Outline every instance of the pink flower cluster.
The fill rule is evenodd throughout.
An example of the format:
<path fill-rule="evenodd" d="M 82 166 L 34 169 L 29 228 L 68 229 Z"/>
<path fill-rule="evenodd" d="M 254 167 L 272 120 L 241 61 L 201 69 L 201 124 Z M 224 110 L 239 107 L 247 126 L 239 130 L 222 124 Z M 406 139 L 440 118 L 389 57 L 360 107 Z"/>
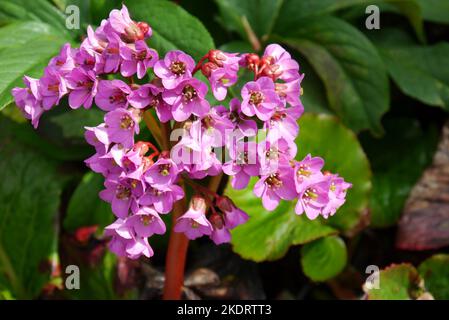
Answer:
<path fill-rule="evenodd" d="M 88 36 L 77 50 L 65 45 L 58 56 L 51 60 L 41 79 L 24 78 L 26 88 L 14 88 L 13 93 L 17 105 L 36 128 L 43 112 L 58 104 L 65 95 L 71 108 L 90 108 L 93 103 L 106 112 L 103 123 L 94 128 L 86 128 L 85 139 L 97 152 L 85 162 L 91 169 L 105 177 L 105 189 L 100 194 L 101 199 L 110 203 L 117 220 L 106 228 L 105 234 L 111 237 L 110 249 L 118 255 L 135 259 L 143 255 L 149 258 L 154 253 L 147 239 L 155 234 L 165 234 L 166 228 L 161 216 L 172 211 L 174 203 L 186 197 L 180 182 L 189 186 L 193 193 L 188 210 L 177 221 L 173 231 L 183 233 L 191 240 L 207 234 L 216 244 L 230 242 L 230 230 L 245 222 L 249 217 L 229 199 L 204 186 L 203 179 L 224 174 L 230 177 L 232 188 L 245 189 L 253 176 L 257 181 L 253 191 L 267 210 L 275 210 L 281 199 L 291 201 L 297 199 L 296 214 L 305 213 L 308 218 L 329 217 L 345 202 L 346 191 L 351 185 L 337 175 L 322 171 L 324 160 L 309 155 L 301 161 L 294 160 L 297 152 L 295 140 L 299 132 L 298 121 L 304 110 L 300 100 L 302 76 L 298 64 L 285 49 L 276 44 L 269 45 L 261 58 L 255 54 L 226 53 L 219 50 L 211 50 L 197 63 L 188 54 L 177 50 L 169 52 L 162 58 L 144 42 L 153 34 L 148 24 L 131 20 L 127 9 L 124 5 L 121 10 L 113 10 L 108 20 L 104 20 L 98 29 L 88 28 Z M 143 113 L 154 111 L 160 123 L 169 127 L 172 134 L 171 148 L 160 150 L 150 142 L 136 141 Z M 239 97 L 225 100 L 227 96 L 234 93 L 229 89 L 238 83 L 240 71 L 254 72 L 254 80 L 243 84 Z M 209 88 L 217 101 L 228 101 L 228 106 L 220 105 L 213 106 L 207 98 Z M 119 73 L 130 81 L 109 80 L 105 75 Z M 194 76 L 199 70 L 206 77 L 208 85 Z M 147 77 L 151 79 L 142 84 L 136 82 Z"/>

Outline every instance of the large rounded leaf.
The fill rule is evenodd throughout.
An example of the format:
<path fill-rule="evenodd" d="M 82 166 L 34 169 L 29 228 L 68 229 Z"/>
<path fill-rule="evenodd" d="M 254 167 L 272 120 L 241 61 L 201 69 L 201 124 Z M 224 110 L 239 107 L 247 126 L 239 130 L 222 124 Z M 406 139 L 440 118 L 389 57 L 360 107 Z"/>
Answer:
<path fill-rule="evenodd" d="M 196 60 L 205 55 L 209 50 L 214 48 L 214 43 L 209 33 L 198 19 L 192 16 L 179 6 L 168 1 L 158 0 L 127 0 L 125 3 L 130 11 L 131 15 L 134 20 L 145 21 L 151 25 L 153 32 L 153 36 L 150 40 L 151 47 L 157 49 L 160 55 L 164 55 L 168 50 L 182 50 L 193 56 Z"/>
<path fill-rule="evenodd" d="M 436 299 L 447 300 L 449 299 L 449 254 L 437 254 L 426 260 L 419 266 L 418 270 L 422 278 L 424 279 L 426 288 Z"/>
<path fill-rule="evenodd" d="M 405 264 L 394 265 L 394 264 L 380 271 L 378 275 L 378 286 L 369 287 L 365 284 L 364 289 L 367 294 L 369 300 L 407 300 L 419 298 L 424 292 L 422 285 L 422 281 L 416 269 L 412 265 L 403 263 Z"/>
<path fill-rule="evenodd" d="M 380 121 L 382 115 L 389 109 L 389 84 L 386 69 L 381 58 L 376 49 L 368 39 L 359 31 L 349 24 L 338 18 L 322 16 L 316 19 L 307 19 L 303 21 L 300 28 L 285 35 L 274 37 L 279 41 L 284 42 L 297 50 L 308 59 L 325 85 L 327 96 L 330 106 L 348 127 L 356 131 L 368 129 L 377 134 L 382 134 L 382 129 Z"/>
<path fill-rule="evenodd" d="M 368 208 L 369 193 L 371 186 L 371 174 L 369 162 L 355 134 L 350 130 L 345 127 L 334 117 L 326 115 L 320 115 L 306 114 L 299 120 L 300 128 L 300 134 L 297 140 L 298 150 L 299 156 L 296 158 L 301 159 L 309 153 L 313 156 L 321 156 L 325 161 L 325 165 L 324 169 L 341 175 L 347 181 L 353 184 L 352 188 L 348 190 L 346 203 L 340 208 L 336 215 L 330 218 L 329 222 L 333 225 L 343 230 L 348 231 L 356 227 L 360 221 L 362 214 Z"/>
<path fill-rule="evenodd" d="M 336 230 L 329 226 L 323 225 L 319 220 L 311 221 L 304 216 L 297 216 L 294 211 L 294 202 L 287 202 L 283 201 L 275 211 L 269 212 L 263 208 L 262 204 L 260 199 L 255 197 L 252 191 L 256 180 L 252 179 L 250 184 L 246 190 L 234 190 L 229 186 L 226 191 L 227 195 L 232 198 L 236 205 L 250 215 L 250 219 L 244 224 L 238 227 L 232 231 L 232 243 L 234 251 L 244 258 L 256 261 L 273 260 L 281 258 L 287 251 L 291 245 L 303 244 L 314 240 L 324 236 L 336 233 Z"/>
<path fill-rule="evenodd" d="M 304 272 L 308 277 L 314 281 L 324 281 L 332 278 L 339 274 L 344 268 L 347 262 L 347 251 L 346 246 L 343 240 L 336 236 L 331 236 L 329 237 L 325 237 L 305 245 L 301 249 L 301 264 Z"/>

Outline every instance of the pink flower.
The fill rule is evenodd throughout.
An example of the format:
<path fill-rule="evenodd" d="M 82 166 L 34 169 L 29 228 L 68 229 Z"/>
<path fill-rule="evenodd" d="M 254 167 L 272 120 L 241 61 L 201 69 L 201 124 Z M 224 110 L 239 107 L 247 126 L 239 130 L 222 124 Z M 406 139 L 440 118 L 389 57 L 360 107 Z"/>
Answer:
<path fill-rule="evenodd" d="M 220 69 L 213 70 L 210 75 L 209 80 L 211 85 L 212 91 L 215 97 L 219 102 L 225 99 L 227 95 L 227 91 L 229 87 L 233 86 L 237 81 L 238 77 L 237 76 L 237 72 L 227 68 L 218 68 Z"/>
<path fill-rule="evenodd" d="M 111 11 L 109 18 L 109 24 L 112 31 L 117 33 L 122 36 L 125 41 L 130 42 L 134 42 L 139 40 L 143 40 L 151 36 L 152 32 L 151 28 L 145 23 L 137 23 L 133 21 L 130 17 L 127 7 L 123 5 L 121 10 L 115 10 Z"/>
<path fill-rule="evenodd" d="M 99 108 L 105 111 L 111 111 L 120 108 L 127 108 L 129 103 L 128 102 L 128 95 L 132 93 L 131 88 L 127 84 L 120 80 L 110 80 L 112 81 L 104 80 L 100 80 L 97 90 L 97 94 L 95 98 L 95 101 Z"/>
<path fill-rule="evenodd" d="M 188 238 L 192 240 L 205 235 L 211 235 L 213 228 L 211 224 L 207 219 L 205 214 L 207 206 L 205 201 L 203 197 L 197 196 L 193 196 L 188 211 L 182 216 L 178 219 L 174 229 L 175 232 L 183 232 Z"/>
<path fill-rule="evenodd" d="M 300 100 L 301 90 L 300 82 L 301 82 L 304 75 L 299 78 L 285 83 L 275 83 L 275 90 L 276 92 L 283 102 L 288 103 L 292 106 L 298 106 L 303 109 L 302 104 Z"/>
<path fill-rule="evenodd" d="M 91 145 L 95 147 L 97 153 L 101 155 L 104 155 L 107 151 L 109 147 L 110 143 L 106 128 L 104 123 L 96 127 L 85 127 L 86 130 L 84 135 L 87 142 Z"/>
<path fill-rule="evenodd" d="M 224 215 L 224 220 L 226 228 L 233 229 L 239 225 L 244 224 L 249 218 L 248 214 L 235 206 L 234 202 L 230 198 L 226 196 L 222 196 L 217 199 L 216 205 Z"/>
<path fill-rule="evenodd" d="M 283 80 L 287 82 L 295 80 L 300 78 L 299 71 L 299 66 L 297 62 L 291 58 L 291 55 L 283 48 L 277 44 L 272 44 L 267 46 L 262 59 L 268 64 L 264 70 L 264 75 L 270 77 L 274 80 L 279 79 Z"/>
<path fill-rule="evenodd" d="M 323 209 L 325 208 L 329 201 L 328 193 L 329 191 L 330 183 L 329 179 L 323 178 L 310 181 L 308 183 L 299 194 L 298 201 L 296 205 L 295 210 L 296 214 L 300 215 L 305 212 L 307 217 L 312 220 L 317 218 L 321 214 Z"/>
<path fill-rule="evenodd" d="M 124 147 L 129 148 L 134 145 L 134 135 L 139 133 L 139 119 L 131 111 L 121 108 L 107 113 L 104 118 L 107 127 L 107 131 L 110 141 L 116 143 L 121 143 Z"/>
<path fill-rule="evenodd" d="M 322 216 L 327 219 L 329 216 L 333 216 L 338 209 L 345 203 L 346 199 L 346 193 L 347 189 L 351 188 L 352 184 L 345 182 L 343 178 L 339 177 L 337 174 L 333 175 L 332 174 L 328 176 L 330 180 L 330 184 L 328 196 L 329 197 L 329 201 L 322 211 Z"/>
<path fill-rule="evenodd" d="M 150 207 L 143 207 L 135 214 L 127 219 L 126 224 L 127 225 L 134 230 L 135 234 L 140 237 L 149 237 L 155 234 L 164 234 L 166 231 L 166 227 L 163 221 L 155 210 Z"/>
<path fill-rule="evenodd" d="M 286 200 L 293 200 L 297 195 L 294 183 L 294 171 L 290 166 L 286 165 L 278 166 L 278 170 L 273 173 L 261 176 L 260 180 L 255 184 L 253 192 L 257 197 L 261 197 L 264 208 L 269 211 L 273 210 L 278 206 L 281 199 Z"/>
<path fill-rule="evenodd" d="M 294 143 L 294 139 L 295 140 L 299 133 L 299 126 L 297 122 L 297 118 L 298 113 L 302 114 L 302 110 L 298 110 L 297 108 L 290 107 L 292 108 L 281 109 L 276 111 L 270 119 L 264 123 L 264 128 L 268 130 L 267 140 L 272 141 L 278 140 L 281 136 L 282 137 Z"/>
<path fill-rule="evenodd" d="M 159 190 L 149 187 L 146 191 L 144 195 L 139 199 L 139 204 L 146 206 L 153 206 L 158 213 L 162 214 L 166 214 L 172 211 L 174 203 L 184 198 L 184 190 L 179 186 L 175 184 L 169 186 L 163 191 Z"/>
<path fill-rule="evenodd" d="M 120 54 L 120 49 L 123 44 L 119 36 L 115 34 L 111 34 L 108 38 L 108 42 L 106 48 L 102 52 L 101 56 L 103 67 L 103 73 L 115 73 L 119 70 L 122 63 L 122 58 Z"/>
<path fill-rule="evenodd" d="M 126 221 L 119 219 L 117 221 L 110 225 L 105 228 L 105 236 L 112 237 L 108 248 L 118 256 L 123 257 L 127 257 L 131 259 L 137 259 L 143 255 L 150 258 L 154 253 L 146 238 L 136 237 L 132 232 L 126 225 Z"/>
<path fill-rule="evenodd" d="M 167 53 L 164 59 L 157 62 L 154 67 L 154 73 L 162 80 L 163 86 L 167 89 L 172 89 L 176 88 L 179 84 L 185 80 L 192 78 L 192 72 L 195 66 L 195 61 L 188 55 L 179 50 L 175 50 Z"/>
<path fill-rule="evenodd" d="M 251 176 L 259 176 L 259 165 L 257 159 L 257 146 L 254 141 L 246 142 L 241 141 L 236 143 L 236 146 L 230 149 L 229 153 L 231 160 L 223 164 L 222 168 L 224 173 L 232 177 L 231 184 L 233 188 L 238 190 L 246 188 L 250 180 Z"/>
<path fill-rule="evenodd" d="M 172 106 L 172 111 L 173 117 L 176 121 L 181 122 L 187 120 L 192 114 L 201 117 L 208 113 L 210 106 L 209 102 L 205 98 L 208 89 L 206 84 L 195 78 L 191 78 L 180 83 L 175 89 L 163 92 L 162 97 L 166 103 Z"/>
<path fill-rule="evenodd" d="M 219 245 L 225 243 L 229 243 L 231 239 L 231 235 L 223 220 L 223 217 L 219 215 L 214 213 L 210 218 L 211 225 L 213 226 L 213 230 L 210 236 L 211 240 L 217 245 Z"/>
<path fill-rule="evenodd" d="M 128 77 L 132 76 L 137 73 L 137 77 L 141 79 L 146 75 L 148 68 L 153 67 L 158 60 L 158 53 L 154 50 L 148 47 L 145 41 L 137 41 L 135 44 L 123 45 L 120 50 L 120 54 L 123 60 L 121 67 L 121 73 L 124 77 Z"/>
<path fill-rule="evenodd" d="M 171 106 L 166 103 L 163 99 L 161 94 L 165 89 L 152 84 L 146 84 L 141 86 L 130 94 L 128 98 L 130 105 L 134 107 L 139 109 L 143 109 L 148 107 L 155 108 L 157 114 L 160 121 L 164 123 L 168 121 L 173 119 L 171 111 Z"/>
<path fill-rule="evenodd" d="M 144 180 L 152 187 L 159 190 L 165 191 L 170 185 L 174 184 L 178 177 L 179 170 L 177 166 L 171 159 L 167 158 L 159 158 L 145 173 Z"/>
<path fill-rule="evenodd" d="M 272 80 L 266 77 L 262 77 L 255 81 L 248 82 L 243 88 L 241 93 L 243 100 L 241 106 L 242 113 L 251 117 L 255 115 L 261 120 L 264 121 L 269 120 L 275 111 L 275 108 L 281 104 L 281 103 L 275 91 L 275 86 Z"/>
<path fill-rule="evenodd" d="M 75 62 L 74 58 L 76 53 L 76 50 L 71 48 L 71 46 L 69 42 L 62 47 L 59 55 L 51 59 L 48 65 L 48 66 L 52 68 L 58 72 L 63 75 L 65 75 L 71 72 L 75 67 Z"/>
<path fill-rule="evenodd" d="M 134 212 L 138 210 L 137 204 L 137 200 L 143 193 L 143 188 L 141 184 L 137 181 L 131 179 L 113 180 L 109 179 L 105 181 L 105 187 L 107 188 L 99 193 L 100 198 L 105 201 L 111 203 L 113 213 L 119 218 L 124 219 L 128 217 L 130 210 L 134 211 Z"/>
<path fill-rule="evenodd" d="M 240 100 L 233 98 L 230 102 L 230 110 L 229 117 L 236 127 L 242 134 L 243 136 L 250 137 L 255 136 L 257 132 L 257 123 L 253 120 L 249 119 L 242 113 Z"/>
<path fill-rule="evenodd" d="M 42 105 L 45 110 L 50 110 L 53 106 L 58 105 L 62 97 L 66 95 L 68 92 L 66 81 L 59 72 L 55 69 L 51 67 L 47 67 L 44 72 L 44 76 L 40 79 L 40 83 L 39 87 L 40 93 L 42 100 Z"/>
<path fill-rule="evenodd" d="M 44 111 L 41 100 L 41 96 L 39 88 L 40 85 L 39 80 L 35 79 L 25 76 L 23 80 L 27 88 L 16 88 L 12 89 L 12 95 L 14 99 L 17 106 L 25 117 L 27 119 L 31 120 L 32 125 L 37 129 L 39 122 L 39 120 Z"/>
<path fill-rule="evenodd" d="M 300 193 L 310 184 L 310 181 L 314 181 L 322 179 L 323 175 L 321 171 L 324 165 L 324 160 L 319 157 L 312 157 L 309 153 L 302 161 L 296 162 L 294 167 L 295 173 L 295 184 L 297 192 Z"/>
<path fill-rule="evenodd" d="M 72 90 L 69 94 L 69 104 L 71 108 L 76 109 L 83 105 L 85 109 L 89 109 L 92 105 L 94 97 L 97 93 L 98 81 L 94 72 L 92 71 L 87 71 L 82 68 L 76 68 L 66 78 L 68 87 Z"/>

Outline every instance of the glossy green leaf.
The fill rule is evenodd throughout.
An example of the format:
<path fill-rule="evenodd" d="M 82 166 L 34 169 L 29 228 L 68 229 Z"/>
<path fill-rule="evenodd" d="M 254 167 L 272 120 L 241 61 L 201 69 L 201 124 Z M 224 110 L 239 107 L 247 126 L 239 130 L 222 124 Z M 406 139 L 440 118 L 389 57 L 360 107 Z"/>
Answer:
<path fill-rule="evenodd" d="M 7 288 L 14 297 L 31 299 L 37 297 L 45 284 L 49 281 L 51 268 L 49 262 L 57 247 L 58 236 L 56 227 L 61 191 L 61 180 L 56 171 L 55 165 L 36 153 L 22 146 L 18 142 L 13 140 L 13 133 L 4 131 L 2 126 L 0 133 L 0 280 L 0 287 Z"/>
<path fill-rule="evenodd" d="M 444 300 L 449 300 L 449 254 L 438 254 L 429 258 L 422 263 L 420 265 L 418 269 L 419 273 L 424 280 L 426 289 L 433 295 L 435 299 Z"/>
<path fill-rule="evenodd" d="M 416 269 L 412 265 L 403 263 L 405 264 L 392 265 L 379 272 L 379 284 L 378 288 L 372 288 L 370 289 L 366 288 L 366 283 L 364 289 L 368 296 L 368 300 L 406 300 L 415 299 L 423 293 L 423 289 L 420 287 L 421 283 L 421 279 Z"/>
<path fill-rule="evenodd" d="M 323 82 L 326 89 L 326 94 L 331 107 L 347 126 L 356 131 L 369 128 L 373 133 L 382 134 L 382 127 L 380 121 L 381 117 L 389 109 L 389 84 L 386 69 L 376 49 L 368 39 L 358 30 L 344 21 L 337 18 L 323 16 L 318 19 L 309 19 L 303 21 L 300 29 L 278 39 L 294 48 L 307 58 Z"/>
<path fill-rule="evenodd" d="M 393 42 L 390 35 L 388 40 L 378 38 L 376 43 L 380 46 L 380 51 L 391 76 L 403 93 L 420 101 L 426 104 L 441 107 L 449 111 L 449 69 L 441 67 L 449 64 L 449 43 L 443 42 L 430 46 L 421 46 L 405 43 L 402 38 L 397 37 L 397 41 Z"/>
<path fill-rule="evenodd" d="M 104 181 L 104 177 L 98 174 L 90 172 L 85 175 L 70 199 L 67 210 L 66 216 L 64 220 L 64 228 L 69 231 L 73 231 L 80 227 L 87 226 L 97 225 L 101 228 L 113 222 L 113 215 L 110 205 L 99 198 L 98 193 L 104 189 L 103 183 Z"/>
<path fill-rule="evenodd" d="M 266 38 L 270 35 L 282 6 L 284 2 L 283 0 L 248 0 L 244 1 L 234 0 L 216 0 L 220 10 L 221 18 L 222 22 L 226 28 L 239 33 L 243 39 L 248 39 L 248 27 L 260 38 Z"/>
<path fill-rule="evenodd" d="M 17 21 L 29 22 L 33 21 L 45 23 L 52 26 L 56 32 L 65 37 L 73 37 L 78 34 L 78 30 L 69 30 L 66 26 L 66 18 L 65 14 L 46 0 L 0 0 L 0 25 Z"/>
<path fill-rule="evenodd" d="M 54 29 L 45 24 L 34 22 L 26 22 L 22 23 L 15 23 L 0 29 L 0 110 L 12 101 L 11 89 L 17 86 L 23 86 L 22 79 L 25 74 L 34 77 L 39 77 L 43 74 L 43 70 L 51 58 L 59 52 L 60 48 L 66 41 L 64 37 L 54 32 Z M 9 35 L 21 32 L 16 38 Z"/>
<path fill-rule="evenodd" d="M 367 134 L 362 136 L 361 140 L 372 166 L 373 172 L 373 188 L 370 199 L 371 225 L 375 227 L 384 227 L 393 225 L 400 218 L 404 204 L 411 190 L 422 174 L 425 168 L 431 163 L 439 137 L 438 131 L 436 127 L 424 129 L 417 120 L 406 118 L 390 118 L 385 121 L 386 135 L 381 139 L 376 139 Z"/>
<path fill-rule="evenodd" d="M 152 28 L 153 32 L 153 37 L 149 40 L 150 46 L 157 50 L 162 57 L 167 51 L 176 49 L 184 51 L 191 55 L 196 59 L 199 59 L 206 54 L 209 50 L 214 48 L 214 43 L 209 33 L 198 19 L 192 16 L 179 6 L 169 1 L 157 0 L 127 0 L 125 2 L 134 20 L 148 22 Z"/>
<path fill-rule="evenodd" d="M 440 23 L 444 23 L 449 24 L 449 1 L 445 0 L 416 0 L 420 5 L 422 9 L 424 19 L 435 22 Z"/>
<path fill-rule="evenodd" d="M 328 236 L 304 245 L 301 249 L 301 264 L 304 272 L 312 281 L 324 281 L 332 278 L 339 274 L 344 268 L 347 262 L 347 250 L 344 242 L 339 236 Z"/>
<path fill-rule="evenodd" d="M 297 159 L 301 159 L 309 153 L 313 156 L 321 156 L 325 161 L 325 165 L 324 169 L 340 175 L 347 181 L 353 184 L 352 188 L 347 191 L 347 201 L 334 216 L 329 219 L 329 223 L 343 230 L 348 231 L 356 227 L 360 221 L 363 213 L 367 210 L 369 198 L 369 193 L 371 189 L 371 174 L 369 162 L 363 150 L 354 133 L 345 127 L 334 117 L 326 115 L 320 115 L 306 114 L 299 120 L 300 132 L 299 136 L 296 141 L 298 146 L 298 154 Z"/>
<path fill-rule="evenodd" d="M 278 208 L 272 212 L 268 212 L 263 207 L 260 199 L 255 197 L 252 191 L 256 180 L 252 179 L 248 188 L 244 190 L 234 190 L 229 186 L 225 193 L 232 198 L 236 205 L 250 215 L 250 219 L 244 224 L 238 227 L 232 231 L 232 240 L 233 250 L 245 259 L 250 259 L 258 262 L 268 260 L 275 260 L 284 256 L 290 246 L 293 245 L 303 244 L 337 232 L 329 226 L 323 225 L 320 220 L 310 221 L 304 216 L 297 216 L 294 211 L 295 202 L 290 202 L 282 201 Z"/>

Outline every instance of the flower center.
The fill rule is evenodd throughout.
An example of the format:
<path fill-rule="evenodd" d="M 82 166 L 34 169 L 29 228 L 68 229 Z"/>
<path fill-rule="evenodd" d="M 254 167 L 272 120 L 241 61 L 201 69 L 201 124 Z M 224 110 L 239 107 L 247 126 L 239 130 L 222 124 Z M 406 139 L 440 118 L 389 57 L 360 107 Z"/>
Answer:
<path fill-rule="evenodd" d="M 242 152 L 241 151 L 238 155 L 238 159 L 237 159 L 239 164 L 244 165 L 244 164 L 248 164 L 249 160 L 248 159 L 248 152 L 246 151 Z"/>
<path fill-rule="evenodd" d="M 144 49 L 143 51 L 133 53 L 134 60 L 135 59 L 139 61 L 145 61 L 143 60 L 147 59 L 147 53 Z M 151 58 L 153 57 L 149 56 L 149 60 L 153 59 Z"/>
<path fill-rule="evenodd" d="M 310 176 L 312 172 L 310 170 L 309 166 L 308 166 L 301 164 L 299 167 L 298 172 L 297 170 L 297 174 L 298 176 L 302 176 L 309 177 Z"/>
<path fill-rule="evenodd" d="M 191 220 L 191 226 L 193 229 L 197 229 L 199 226 L 199 225 L 195 220 Z"/>
<path fill-rule="evenodd" d="M 171 165 L 169 164 L 162 164 L 164 165 L 160 165 L 159 173 L 163 176 L 165 176 L 169 175 L 170 171 L 170 169 Z"/>
<path fill-rule="evenodd" d="M 330 186 L 330 190 L 333 192 L 337 191 L 336 190 L 336 186 L 334 182 L 332 182 Z"/>
<path fill-rule="evenodd" d="M 146 226 L 150 225 L 153 222 L 154 218 L 153 216 L 149 215 L 142 215 L 140 219 L 143 225 Z"/>
<path fill-rule="evenodd" d="M 280 181 L 279 175 L 278 173 L 274 173 L 276 174 L 271 174 L 265 181 L 269 188 L 275 189 L 280 188 L 283 184 L 281 179 Z"/>
<path fill-rule="evenodd" d="M 125 186 L 119 185 L 116 190 L 116 198 L 120 200 L 128 200 L 131 195 L 131 190 Z"/>
<path fill-rule="evenodd" d="M 125 96 L 122 91 L 117 91 L 117 92 L 109 97 L 109 101 L 111 104 L 118 103 L 122 103 L 126 102 L 126 100 Z"/>
<path fill-rule="evenodd" d="M 194 87 L 193 87 L 190 85 L 186 85 L 183 90 L 182 93 L 183 96 L 185 101 L 190 102 L 198 96 L 197 92 Z"/>
<path fill-rule="evenodd" d="M 249 99 L 251 104 L 256 105 L 257 105 L 261 104 L 264 100 L 264 95 L 260 92 L 253 91 L 251 92 L 250 93 L 250 99 Z"/>
<path fill-rule="evenodd" d="M 318 198 L 317 190 L 314 188 L 308 188 L 304 193 L 302 199 L 307 203 Z"/>
<path fill-rule="evenodd" d="M 171 72 L 178 76 L 183 75 L 186 71 L 186 66 L 184 62 L 180 61 L 176 61 L 172 62 L 169 68 Z"/>
<path fill-rule="evenodd" d="M 120 124 L 120 128 L 125 130 L 129 130 L 133 128 L 134 126 L 134 122 L 132 118 L 128 115 L 125 115 L 121 117 Z"/>
<path fill-rule="evenodd" d="M 54 92 L 58 92 L 59 90 L 59 85 L 57 84 L 51 84 L 53 85 L 48 85 L 48 90 Z"/>

